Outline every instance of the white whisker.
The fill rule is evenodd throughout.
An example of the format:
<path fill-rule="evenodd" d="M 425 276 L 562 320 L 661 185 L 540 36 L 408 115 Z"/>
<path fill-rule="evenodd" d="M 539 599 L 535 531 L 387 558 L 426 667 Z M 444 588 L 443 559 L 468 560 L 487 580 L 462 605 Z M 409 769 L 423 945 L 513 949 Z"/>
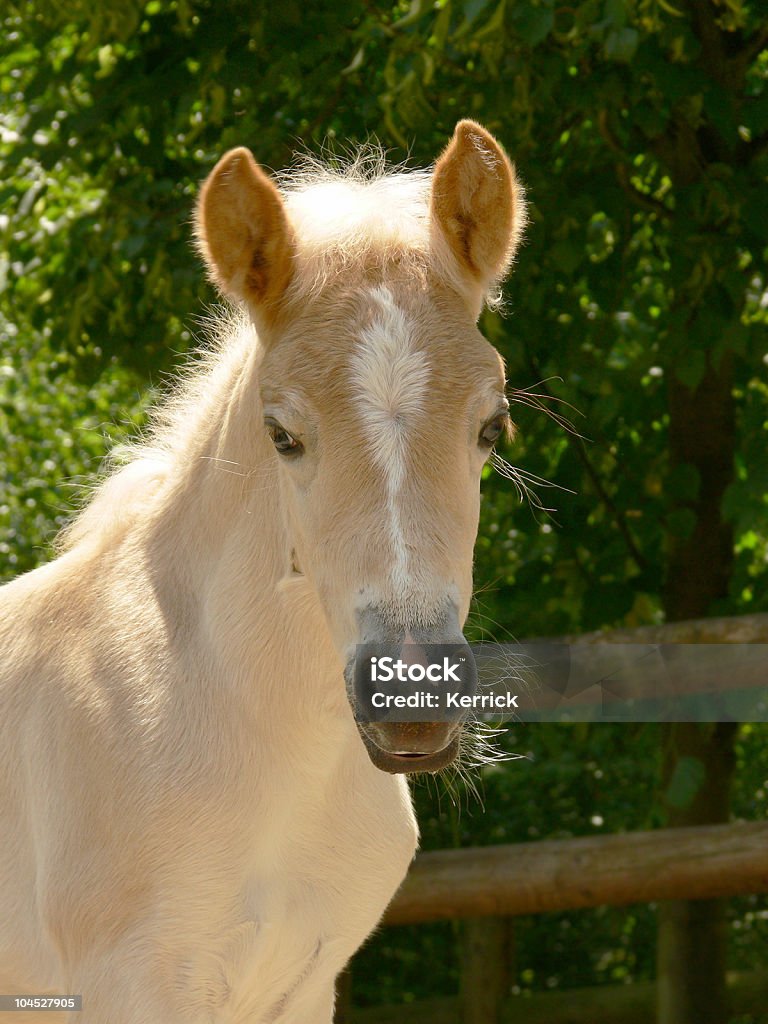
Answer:
<path fill-rule="evenodd" d="M 551 513 L 558 510 L 544 505 L 535 490 L 536 487 L 543 487 L 560 490 L 570 494 L 576 493 L 565 486 L 555 483 L 537 475 L 514 466 L 501 456 L 498 452 L 494 451 L 491 456 L 491 463 L 493 467 L 500 475 L 514 483 L 522 502 L 524 495 L 532 510 L 537 509 L 552 518 Z"/>
<path fill-rule="evenodd" d="M 538 412 L 542 412 L 568 433 L 583 440 L 587 440 L 567 417 L 547 407 L 544 403 L 549 402 L 557 403 L 570 409 L 579 416 L 585 416 L 576 406 L 566 400 L 546 392 L 539 392 L 532 390 L 552 380 L 563 381 L 559 376 L 550 376 L 526 388 L 513 389 L 508 393 L 509 403 L 524 405 Z"/>

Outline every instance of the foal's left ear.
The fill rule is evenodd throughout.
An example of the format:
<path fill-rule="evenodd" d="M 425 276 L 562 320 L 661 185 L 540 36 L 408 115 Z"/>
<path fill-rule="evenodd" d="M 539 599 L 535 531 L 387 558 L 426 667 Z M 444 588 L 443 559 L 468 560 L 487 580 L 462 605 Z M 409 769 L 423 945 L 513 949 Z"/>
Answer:
<path fill-rule="evenodd" d="M 294 236 L 276 185 L 259 166 L 248 149 L 241 147 L 230 151 L 219 161 L 203 185 L 196 211 L 196 238 L 212 280 L 225 295 L 245 302 L 255 311 L 267 314 L 284 292 L 290 280 L 294 247 Z"/>
<path fill-rule="evenodd" d="M 471 304 L 478 314 L 487 291 L 503 277 L 511 265 L 525 225 L 524 193 L 517 180 L 514 168 L 503 149 L 493 136 L 473 120 L 462 120 L 457 125 L 450 143 L 437 162 L 432 181 L 431 212 L 433 244 L 447 243 L 451 257 L 458 268 Z"/>

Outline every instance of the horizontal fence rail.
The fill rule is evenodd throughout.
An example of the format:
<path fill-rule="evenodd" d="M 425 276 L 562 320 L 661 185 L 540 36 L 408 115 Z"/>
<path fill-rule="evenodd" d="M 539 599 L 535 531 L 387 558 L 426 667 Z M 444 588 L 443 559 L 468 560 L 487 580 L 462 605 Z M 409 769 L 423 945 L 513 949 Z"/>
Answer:
<path fill-rule="evenodd" d="M 768 892 L 768 822 L 740 822 L 726 824 L 590 837 L 419 853 L 384 918 L 383 924 L 400 924 L 482 916 L 512 916 L 590 907 L 676 899 L 707 899 Z"/>
<path fill-rule="evenodd" d="M 637 982 L 630 985 L 609 985 L 509 997 L 500 1010 L 500 1024 L 648 1024 L 654 1020 L 655 1006 L 655 984 L 651 982 Z M 445 997 L 404 1004 L 352 1010 L 348 1019 L 350 1024 L 462 1024 L 461 1005 L 458 997 Z M 768 971 L 751 973 L 733 973 L 726 976 L 730 1010 L 733 1015 L 756 1015 L 760 1021 L 765 1019 L 768 1006 Z"/>
<path fill-rule="evenodd" d="M 649 626 L 602 630 L 590 633 L 554 638 L 542 638 L 542 642 L 564 642 L 578 644 L 617 643 L 663 644 L 740 643 L 768 643 L 768 612 L 750 615 L 684 620 Z"/>

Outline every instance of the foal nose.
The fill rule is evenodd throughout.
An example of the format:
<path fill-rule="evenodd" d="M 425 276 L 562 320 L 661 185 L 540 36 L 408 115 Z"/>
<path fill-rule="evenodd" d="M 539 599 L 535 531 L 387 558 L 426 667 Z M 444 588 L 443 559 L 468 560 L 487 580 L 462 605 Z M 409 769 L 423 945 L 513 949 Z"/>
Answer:
<path fill-rule="evenodd" d="M 445 749 L 455 737 L 466 714 L 460 698 L 473 695 L 476 684 L 476 672 L 472 653 L 460 629 L 456 607 L 450 604 L 438 621 L 427 627 L 399 629 L 376 608 L 366 608 L 359 616 L 361 642 L 357 646 L 351 673 L 358 724 L 367 736 L 383 751 L 404 757 L 434 754 Z"/>

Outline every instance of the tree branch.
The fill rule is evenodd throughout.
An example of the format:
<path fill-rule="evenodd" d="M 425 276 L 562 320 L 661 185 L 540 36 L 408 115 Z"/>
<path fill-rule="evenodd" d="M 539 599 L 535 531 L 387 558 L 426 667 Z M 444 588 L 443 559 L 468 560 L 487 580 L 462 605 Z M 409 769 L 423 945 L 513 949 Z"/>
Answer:
<path fill-rule="evenodd" d="M 741 50 L 738 53 L 736 59 L 743 69 L 746 70 L 752 62 L 768 45 L 768 22 L 749 39 L 745 43 Z"/>
<path fill-rule="evenodd" d="M 598 127 L 601 135 L 609 147 L 619 158 L 615 166 L 617 180 L 625 193 L 632 199 L 635 204 L 666 219 L 671 219 L 672 213 L 664 203 L 654 197 L 640 191 L 632 184 L 627 166 L 628 162 L 628 155 L 616 137 L 609 123 L 607 112 L 603 109 L 598 115 Z"/>
<path fill-rule="evenodd" d="M 596 470 L 589 459 L 582 439 L 569 432 L 568 439 L 570 444 L 574 446 L 578 458 L 586 472 L 600 500 L 612 516 L 616 526 L 623 539 L 630 554 L 638 569 L 643 571 L 648 567 L 648 563 L 636 543 L 629 528 L 625 517 L 606 490 Z M 528 358 L 532 369 L 537 379 L 542 379 L 543 375 L 537 360 L 532 356 Z M 555 398 L 543 382 L 537 387 L 550 397 Z"/>

